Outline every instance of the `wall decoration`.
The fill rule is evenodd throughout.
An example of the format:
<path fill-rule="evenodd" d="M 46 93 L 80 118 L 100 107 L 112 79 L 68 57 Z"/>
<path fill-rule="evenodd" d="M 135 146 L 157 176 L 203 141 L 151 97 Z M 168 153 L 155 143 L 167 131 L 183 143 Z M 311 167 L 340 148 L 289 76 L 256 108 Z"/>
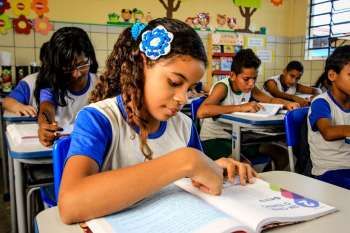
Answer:
<path fill-rule="evenodd" d="M 31 7 L 31 3 L 30 0 L 11 0 L 11 7 L 14 14 L 18 16 L 22 15 L 26 16 L 29 15 Z"/>
<path fill-rule="evenodd" d="M 25 34 L 30 34 L 30 30 L 32 29 L 32 25 L 31 21 L 27 19 L 24 15 L 22 15 L 17 18 L 13 19 L 13 26 L 15 29 L 16 33 Z"/>
<path fill-rule="evenodd" d="M 145 20 L 147 23 L 151 21 L 153 18 L 151 14 L 151 12 L 147 12 L 146 17 L 145 15 Z"/>
<path fill-rule="evenodd" d="M 114 12 L 113 13 L 109 13 L 108 16 L 108 23 L 115 23 L 119 22 L 120 15 Z"/>
<path fill-rule="evenodd" d="M 121 16 L 124 21 L 125 22 L 129 22 L 132 16 L 132 11 L 129 9 L 122 9 L 121 12 Z"/>
<path fill-rule="evenodd" d="M 181 4 L 181 1 L 183 0 L 167 0 L 167 5 L 164 0 L 159 0 L 160 2 L 166 10 L 166 17 L 169 18 L 173 18 L 173 12 L 177 11 L 179 8 Z"/>
<path fill-rule="evenodd" d="M 138 22 L 143 22 L 144 16 L 144 14 L 142 10 L 135 8 L 134 8 L 132 12 L 133 14 L 133 18 L 135 23 Z"/>
<path fill-rule="evenodd" d="M 197 16 L 198 20 L 201 30 L 209 30 L 208 23 L 209 25 L 210 19 L 209 13 L 198 13 Z"/>
<path fill-rule="evenodd" d="M 223 29 L 225 27 L 226 23 L 226 15 L 224 14 L 217 14 L 217 20 L 216 18 L 218 28 L 221 29 Z"/>
<path fill-rule="evenodd" d="M 8 9 L 10 9 L 10 5 L 8 1 L 6 0 L 0 0 L 0 14 L 2 14 Z"/>
<path fill-rule="evenodd" d="M 247 32 L 253 32 L 248 28 L 250 27 L 251 19 L 252 15 L 255 13 L 258 8 L 260 8 L 261 2 L 260 0 L 232 0 L 235 5 L 239 7 L 239 10 L 241 14 L 245 19 L 245 25 L 244 29 L 239 29 L 236 31 Z"/>
<path fill-rule="evenodd" d="M 35 24 L 35 28 L 34 26 L 35 31 L 43 35 L 47 35 L 49 31 L 51 31 L 53 29 L 53 25 L 50 23 L 49 22 L 49 18 L 47 17 L 39 17 L 34 20 Z"/>
<path fill-rule="evenodd" d="M 232 30 L 236 30 L 237 28 L 237 19 L 234 17 L 227 17 L 227 23 L 228 27 Z"/>
<path fill-rule="evenodd" d="M 189 26 L 193 28 L 194 26 L 194 22 L 193 24 L 194 17 L 187 17 L 185 21 L 185 23 L 189 25 Z"/>
<path fill-rule="evenodd" d="M 271 2 L 274 6 L 278 6 L 283 4 L 283 0 L 271 0 Z"/>
<path fill-rule="evenodd" d="M 6 34 L 8 29 L 12 28 L 11 27 L 11 25 L 8 15 L 4 14 L 3 14 L 1 15 L 0 16 L 0 33 L 2 34 Z"/>
<path fill-rule="evenodd" d="M 43 16 L 43 14 L 49 12 L 48 4 L 48 0 L 32 0 L 31 9 L 39 16 Z"/>

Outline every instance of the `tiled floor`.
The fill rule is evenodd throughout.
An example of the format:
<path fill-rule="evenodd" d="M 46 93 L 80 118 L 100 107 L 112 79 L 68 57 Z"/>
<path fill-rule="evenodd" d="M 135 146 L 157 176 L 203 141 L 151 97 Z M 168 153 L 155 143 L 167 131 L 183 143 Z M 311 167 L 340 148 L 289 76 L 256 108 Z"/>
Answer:
<path fill-rule="evenodd" d="M 11 226 L 10 207 L 10 202 L 8 201 L 4 202 L 3 196 L 4 198 L 3 187 L 4 189 L 3 182 L 2 173 L 0 167 L 0 232 L 3 233 L 10 233 L 11 231 Z"/>

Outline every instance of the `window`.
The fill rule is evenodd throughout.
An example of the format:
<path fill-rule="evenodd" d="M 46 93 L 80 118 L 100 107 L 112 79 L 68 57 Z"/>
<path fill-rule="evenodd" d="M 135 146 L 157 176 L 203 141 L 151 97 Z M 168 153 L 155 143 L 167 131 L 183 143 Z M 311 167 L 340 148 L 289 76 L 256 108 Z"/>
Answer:
<path fill-rule="evenodd" d="M 345 44 L 350 44 L 350 0 L 310 0 L 309 22 L 306 54 L 306 58 L 311 59 L 324 59 L 333 51 L 335 47 Z"/>

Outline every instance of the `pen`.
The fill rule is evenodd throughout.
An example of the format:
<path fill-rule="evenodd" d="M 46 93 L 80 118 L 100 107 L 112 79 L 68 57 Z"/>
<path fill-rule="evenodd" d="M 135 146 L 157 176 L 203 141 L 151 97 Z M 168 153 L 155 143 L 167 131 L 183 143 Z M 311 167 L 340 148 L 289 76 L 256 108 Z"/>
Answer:
<path fill-rule="evenodd" d="M 46 120 L 49 124 L 52 124 L 52 121 L 49 116 L 47 112 L 45 111 L 41 113 L 44 115 L 44 116 Z"/>

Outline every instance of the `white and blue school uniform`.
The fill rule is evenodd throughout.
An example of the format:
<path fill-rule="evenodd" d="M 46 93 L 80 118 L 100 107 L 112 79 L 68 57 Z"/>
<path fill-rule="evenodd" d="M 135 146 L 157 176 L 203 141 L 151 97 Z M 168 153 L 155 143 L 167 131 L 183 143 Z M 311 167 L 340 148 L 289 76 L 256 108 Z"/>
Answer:
<path fill-rule="evenodd" d="M 219 122 L 215 119 L 211 118 L 204 118 L 202 124 L 200 133 L 200 137 L 203 142 L 207 140 L 220 138 L 221 139 L 231 139 L 231 134 L 232 128 L 230 125 Z M 251 92 L 245 93 L 242 92 L 238 94 L 233 91 L 230 84 L 230 79 L 226 78 L 217 82 L 211 89 L 210 94 L 216 85 L 221 83 L 225 85 L 227 90 L 227 96 L 222 100 L 221 105 L 238 105 L 246 103 L 252 100 L 252 96 Z"/>
<path fill-rule="evenodd" d="M 34 73 L 32 74 L 27 76 L 20 80 L 17 86 L 11 92 L 8 96 L 8 97 L 12 98 L 21 103 L 25 105 L 30 105 L 36 108 L 37 104 L 34 98 L 34 91 L 36 83 L 36 81 L 38 73 Z"/>
<path fill-rule="evenodd" d="M 312 174 L 318 176 L 328 173 L 326 172 L 346 169 L 350 169 L 350 150 L 350 145 L 345 142 L 345 139 L 330 141 L 325 140 L 317 128 L 316 124 L 318 120 L 325 118 L 330 120 L 332 125 L 350 125 L 350 110 L 343 109 L 337 102 L 329 91 L 315 97 L 311 104 L 308 115 L 308 140 L 310 148 L 310 154 L 313 166 L 312 170 Z M 347 184 L 350 185 L 350 175 L 347 177 L 349 183 Z"/>
<path fill-rule="evenodd" d="M 139 128 L 130 125 L 127 121 L 127 114 L 121 96 L 119 96 L 103 100 L 85 107 L 80 111 L 75 122 L 74 129 L 71 135 L 71 142 L 68 154 L 67 159 L 75 155 L 85 155 L 96 161 L 101 171 L 115 169 L 134 165 L 145 161 L 145 158 L 140 149 Z M 199 138 L 195 127 L 190 118 L 180 112 L 166 121 L 162 121 L 157 131 L 148 135 L 147 144 L 153 153 L 151 158 L 157 158 L 163 155 L 180 148 L 190 147 L 202 150 Z"/>
<path fill-rule="evenodd" d="M 280 92 L 284 92 L 284 93 L 292 95 L 296 95 L 297 91 L 297 86 L 295 85 L 291 87 L 289 87 L 285 85 L 282 84 L 281 79 L 281 75 L 276 75 L 278 76 L 269 77 L 265 82 L 263 86 L 263 92 L 268 95 L 272 97 L 273 97 L 267 89 L 266 86 L 268 81 L 272 80 L 276 83 L 277 87 Z"/>
<path fill-rule="evenodd" d="M 89 104 L 89 99 L 91 91 L 94 89 L 96 79 L 95 74 L 89 73 L 88 76 L 88 80 L 86 86 L 82 90 L 78 92 L 68 91 L 68 97 L 65 98 L 67 105 L 65 106 L 60 106 L 55 102 L 51 88 L 45 88 L 40 91 L 40 103 L 45 102 L 50 102 L 56 106 L 56 113 L 55 120 L 60 127 L 64 128 L 69 126 L 73 124 L 75 120 L 76 116 L 80 109 Z"/>

